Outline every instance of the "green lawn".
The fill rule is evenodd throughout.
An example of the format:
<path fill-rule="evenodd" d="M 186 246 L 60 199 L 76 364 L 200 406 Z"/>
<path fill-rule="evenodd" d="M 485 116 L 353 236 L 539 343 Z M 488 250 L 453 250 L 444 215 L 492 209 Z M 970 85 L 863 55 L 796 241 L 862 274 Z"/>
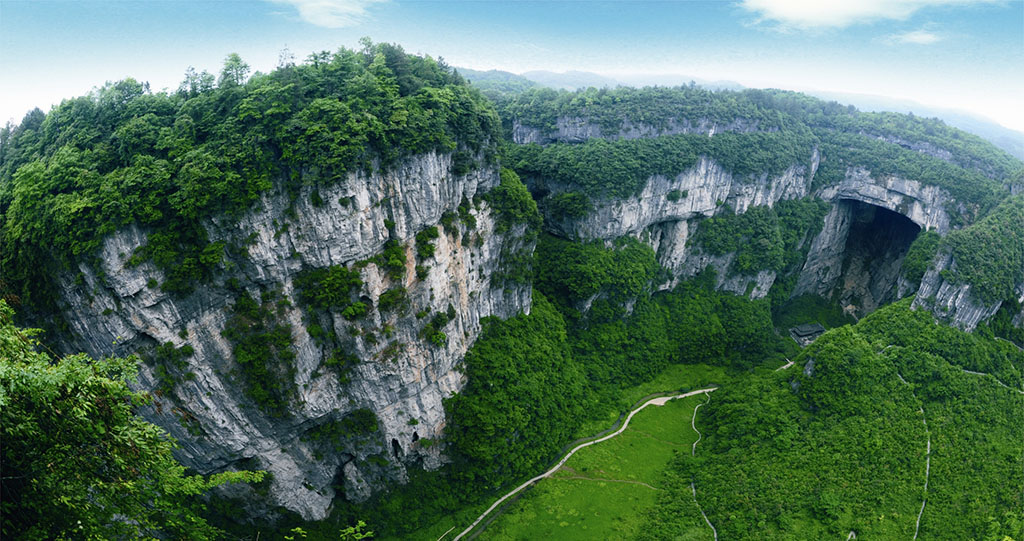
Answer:
<path fill-rule="evenodd" d="M 635 416 L 626 432 L 606 442 L 589 447 L 574 456 L 567 466 L 592 467 L 587 452 L 614 457 L 604 447 L 622 452 L 622 456 L 634 463 L 630 443 L 635 445 L 645 439 L 658 438 L 675 443 L 658 449 L 654 446 L 645 446 L 647 456 L 655 459 L 637 466 L 631 477 L 610 477 L 601 474 L 598 468 L 586 471 L 586 476 L 599 479 L 613 479 L 640 480 L 656 487 L 660 481 L 658 476 L 675 449 L 682 445 L 688 453 L 695 435 L 690 427 L 693 407 L 704 399 L 702 395 L 679 401 L 674 401 L 661 408 L 650 406 Z M 626 411 L 642 398 L 655 393 L 686 391 L 725 384 L 728 378 L 723 368 L 700 364 L 676 364 L 670 366 L 651 381 L 621 390 L 619 396 L 620 408 L 610 410 L 607 416 L 585 423 L 576 433 L 576 437 L 589 437 L 611 427 L 618 418 L 621 411 Z M 657 492 L 642 485 L 577 479 L 562 479 L 557 483 L 543 482 L 529 489 L 513 507 L 519 508 L 528 501 L 539 498 L 556 504 L 560 498 L 553 485 L 584 485 L 590 487 L 592 501 L 608 511 L 609 515 L 621 519 L 620 509 L 630 508 L 634 509 L 630 527 L 635 529 L 638 522 L 637 511 L 652 506 Z M 457 513 L 442 517 L 431 525 L 400 537 L 401 539 L 434 541 L 454 527 L 444 538 L 450 540 L 480 515 L 498 496 L 462 510 Z M 588 535 L 582 535 L 582 539 L 593 539 L 597 532 L 606 530 L 596 522 L 598 517 L 592 517 L 587 521 Z M 666 421 L 662 417 L 681 408 L 688 408 L 688 414 Z M 502 518 L 485 531 L 481 539 L 488 539 L 495 535 Z M 617 460 L 608 459 L 605 471 L 613 467 Z M 601 490 L 600 485 L 612 485 L 612 490 Z M 612 533 L 612 522 L 607 522 L 607 532 Z M 565 531 L 545 534 L 564 536 Z M 594 491 L 600 491 L 599 497 L 593 497 Z M 558 477 L 572 476 L 559 472 Z M 703 525 L 700 515 L 696 514 L 697 520 Z M 535 535 L 546 535 L 538 531 Z M 683 436 L 667 437 L 672 434 Z"/>
<path fill-rule="evenodd" d="M 480 535 L 480 539 L 618 539 L 636 537 L 644 521 L 643 512 L 654 506 L 665 465 L 678 453 L 688 455 L 697 436 L 690 425 L 694 407 L 706 400 L 702 394 L 684 399 L 672 401 L 662 407 L 650 406 L 636 414 L 625 432 L 612 439 L 581 450 L 553 477 L 540 482 L 529 490 Z M 697 521 L 702 521 L 695 505 L 690 511 Z"/>
<path fill-rule="evenodd" d="M 588 437 L 607 429 L 613 425 L 621 413 L 630 409 L 643 397 L 657 393 L 669 393 L 679 391 L 684 392 L 707 387 L 724 385 L 730 378 L 723 367 L 700 364 L 674 364 L 669 366 L 651 381 L 621 390 L 618 395 L 620 406 L 617 410 L 610 410 L 605 417 L 583 423 L 576 433 L 577 438 Z"/>

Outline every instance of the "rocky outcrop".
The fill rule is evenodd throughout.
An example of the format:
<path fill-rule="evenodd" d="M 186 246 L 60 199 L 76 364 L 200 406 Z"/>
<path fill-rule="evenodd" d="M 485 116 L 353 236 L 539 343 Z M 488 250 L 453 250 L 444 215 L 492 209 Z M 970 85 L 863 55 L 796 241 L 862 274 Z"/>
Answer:
<path fill-rule="evenodd" d="M 704 118 L 693 121 L 686 119 L 670 119 L 663 125 L 655 125 L 639 122 L 633 122 L 627 118 L 622 121 L 618 131 L 606 132 L 599 124 L 588 118 L 562 116 L 556 120 L 556 128 L 552 131 L 524 124 L 517 119 L 512 123 L 512 139 L 517 144 L 537 143 L 542 145 L 554 143 L 580 143 L 593 138 L 616 139 L 635 139 L 669 135 L 696 134 L 711 136 L 717 133 L 727 132 L 748 133 L 760 131 L 775 131 L 775 127 L 769 130 L 762 130 L 758 121 L 744 118 L 738 118 L 726 123 L 721 123 Z"/>
<path fill-rule="evenodd" d="M 964 283 L 954 283 L 945 278 L 948 274 L 943 271 L 953 271 L 957 264 L 951 253 L 940 253 L 922 279 L 921 285 L 913 302 L 912 307 L 928 309 L 939 319 L 964 330 L 971 331 L 982 321 L 994 315 L 1000 308 L 1002 302 L 986 303 L 981 301 L 974 293 L 971 285 Z M 1018 297 L 1024 301 L 1024 284 L 1019 284 L 1017 290 Z"/>
<path fill-rule="evenodd" d="M 904 216 L 881 207 L 849 199 L 841 199 L 835 203 L 826 218 L 822 231 L 813 242 L 803 270 L 799 276 L 794 294 L 812 293 L 824 297 L 835 297 L 850 315 L 861 317 L 882 305 L 912 293 L 911 285 L 900 274 L 903 260 L 920 229 Z"/>
<path fill-rule="evenodd" d="M 442 214 L 492 188 L 499 180 L 495 168 L 481 169 L 459 177 L 451 173 L 451 155 L 430 154 L 411 158 L 384 172 L 350 174 L 345 181 L 319 190 L 316 198 L 308 186 L 293 199 L 283 191 L 266 193 L 252 211 L 238 219 L 222 216 L 204 223 L 212 241 L 224 240 L 245 250 L 229 250 L 216 279 L 182 298 L 152 287 L 164 278 L 153 264 L 126 265 L 134 249 L 146 243 L 146 231 L 130 226 L 106 238 L 97 259 L 60 278 L 66 318 L 74 331 L 65 348 L 100 356 L 150 350 L 156 344 L 188 345 L 194 350 L 170 391 L 157 397 L 142 415 L 168 430 L 182 446 L 175 452 L 184 465 L 204 473 L 238 467 L 262 469 L 272 473 L 266 504 L 283 506 L 311 520 L 325 517 L 336 494 L 333 485 L 341 484 L 344 497 L 359 502 L 388 482 L 406 480 L 406 466 L 436 468 L 443 462 L 442 446 L 431 444 L 442 436 L 445 422 L 442 400 L 459 391 L 465 382 L 457 365 L 480 331 L 480 319 L 489 315 L 505 318 L 530 309 L 530 287 L 490 281 L 508 256 L 533 248 L 520 241 L 521 229 L 498 235 L 492 210 L 478 197 L 473 208 L 476 226 L 456 225 L 456 231 L 441 231 L 433 256 L 416 262 L 414 234 L 439 222 Z M 288 413 L 274 417 L 260 410 L 245 394 L 229 341 L 222 333 L 237 295 L 229 285 L 246 289 L 255 298 L 273 291 L 277 323 L 290 325 L 295 368 L 286 386 L 294 391 Z M 330 329 L 359 360 L 344 379 L 324 363 L 332 353 L 310 333 L 310 312 L 301 306 L 294 279 L 302 269 L 351 264 L 378 254 L 390 237 L 404 249 L 407 268 L 402 279 L 393 279 L 372 261 L 362 267 L 359 296 L 373 308 L 384 291 L 401 286 L 407 290 L 408 308 L 386 313 L 374 308 L 355 322 L 329 313 Z M 373 413 L 379 428 L 371 433 L 348 435 L 327 430 L 358 411 Z M 440 346 L 420 337 L 428 313 L 453 313 L 443 330 L 447 340 Z M 139 384 L 148 390 L 160 387 L 162 376 L 154 365 L 142 366 Z M 427 268 L 425 275 L 413 268 L 418 264 Z"/>
<path fill-rule="evenodd" d="M 947 208 L 955 202 L 950 194 L 937 186 L 923 184 L 917 181 L 889 175 L 874 175 L 867 169 L 858 167 L 848 169 L 844 178 L 840 183 L 822 188 L 818 195 L 823 199 L 831 201 L 846 199 L 858 201 L 887 209 L 905 216 L 924 230 L 934 230 L 944 236 L 950 229 L 950 218 Z"/>
<path fill-rule="evenodd" d="M 775 274 L 727 278 L 728 263 L 689 249 L 687 243 L 700 219 L 712 216 L 726 205 L 740 213 L 753 206 L 772 205 L 779 200 L 805 197 L 818 163 L 816 152 L 809 171 L 807 165 L 794 165 L 779 175 L 764 174 L 752 179 L 738 179 L 712 159 L 702 156 L 693 167 L 672 178 L 653 175 L 638 194 L 625 198 L 604 198 L 593 201 L 593 208 L 586 216 L 579 218 L 553 214 L 549 211 L 545 216 L 545 228 L 557 235 L 572 238 L 609 240 L 628 235 L 650 243 L 658 255 L 659 262 L 673 273 L 674 279 L 663 287 L 668 287 L 703 270 L 707 265 L 724 266 L 719 273 L 721 287 L 741 293 L 747 292 L 749 281 L 757 282 L 752 293 L 755 297 L 763 296 L 770 287 Z M 531 189 L 559 193 L 572 190 L 569 186 L 556 185 L 542 179 L 528 179 Z"/>
<path fill-rule="evenodd" d="M 718 272 L 718 288 L 757 298 L 767 295 L 776 278 L 775 272 L 766 270 L 748 276 L 729 272 L 734 254 L 712 256 L 690 242 L 704 218 L 713 216 L 727 206 L 739 214 L 754 206 L 772 206 L 778 201 L 812 195 L 833 203 L 821 230 L 812 240 L 792 294 L 811 293 L 830 298 L 838 290 L 850 313 L 861 316 L 880 305 L 916 292 L 917 284 L 906 283 L 899 274 L 904 255 L 917 230 L 934 230 L 943 235 L 952 229 L 949 210 L 959 204 L 943 188 L 889 175 L 876 175 L 864 168 L 850 167 L 840 182 L 810 191 L 820 158 L 816 151 L 809 167 L 795 164 L 780 175 L 763 175 L 754 179 L 737 179 L 709 157 L 701 157 L 696 165 L 674 177 L 652 176 L 636 196 L 593 199 L 591 212 L 581 218 L 554 214 L 550 208 L 546 210 L 545 229 L 566 238 L 611 240 L 628 234 L 652 245 L 660 264 L 670 270 L 674 278 L 661 287 L 670 287 L 710 266 Z M 870 211 L 865 220 L 871 222 L 876 214 L 898 226 L 861 224 L 856 241 L 866 246 L 848 247 L 851 226 L 857 224 L 855 208 Z M 573 187 L 535 178 L 527 180 L 535 193 L 555 194 L 573 191 Z M 885 210 L 906 218 L 906 225 L 884 215 Z"/>

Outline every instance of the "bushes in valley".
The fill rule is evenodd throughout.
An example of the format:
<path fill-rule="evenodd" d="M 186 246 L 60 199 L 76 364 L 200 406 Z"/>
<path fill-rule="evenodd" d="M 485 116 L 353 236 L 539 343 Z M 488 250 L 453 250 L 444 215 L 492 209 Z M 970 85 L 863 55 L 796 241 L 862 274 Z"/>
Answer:
<path fill-rule="evenodd" d="M 978 332 L 989 333 L 993 336 L 1008 340 L 1016 344 L 1021 347 L 1024 347 L 1024 328 L 1020 327 L 1014 325 L 1013 321 L 1016 316 L 1022 312 L 1022 305 L 1014 299 L 1003 301 L 997 312 L 990 318 L 978 327 Z"/>
<path fill-rule="evenodd" d="M 463 391 L 444 402 L 450 422 L 445 434 L 455 462 L 451 475 L 477 486 L 497 488 L 544 467 L 562 445 L 572 437 L 573 430 L 583 415 L 586 401 L 584 374 L 574 362 L 566 340 L 566 329 L 561 316 L 542 294 L 536 293 L 530 316 L 518 316 L 504 322 L 488 320 L 480 337 L 466 356 L 463 370 L 469 379 Z"/>
<path fill-rule="evenodd" d="M 853 326 L 831 330 L 802 352 L 792 370 L 751 375 L 718 390 L 698 416 L 697 425 L 704 435 L 694 459 L 680 455 L 667 473 L 658 506 L 648 514 L 648 530 L 671 538 L 676 526 L 673 511 L 676 502 L 693 501 L 687 481 L 694 480 L 699 502 L 722 537 L 818 538 L 856 532 L 858 536 L 891 537 L 912 535 L 922 498 L 927 498 L 920 534 L 927 538 L 985 538 L 990 532 L 1019 537 L 1021 525 L 1011 514 L 1022 505 L 1020 488 L 1024 483 L 1020 465 L 1024 424 L 1018 413 L 1024 405 L 1024 395 L 1019 394 L 1024 353 L 1012 345 L 936 324 L 928 312 L 911 311 L 908 299 L 876 311 Z M 931 445 L 929 485 L 923 492 L 927 442 Z M 1007 390 L 991 377 L 966 373 L 964 369 L 993 374 L 1013 388 Z"/>

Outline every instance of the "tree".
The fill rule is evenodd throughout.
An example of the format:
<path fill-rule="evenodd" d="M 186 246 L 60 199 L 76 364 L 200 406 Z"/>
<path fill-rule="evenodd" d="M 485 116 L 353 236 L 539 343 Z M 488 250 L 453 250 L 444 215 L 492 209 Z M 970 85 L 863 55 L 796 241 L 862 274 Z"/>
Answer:
<path fill-rule="evenodd" d="M 240 56 L 236 53 L 231 53 L 225 59 L 223 67 L 218 82 L 218 86 L 224 87 L 229 86 L 238 86 L 244 84 L 250 71 L 250 66 L 242 60 Z"/>
<path fill-rule="evenodd" d="M 263 472 L 228 472 L 205 477 L 184 475 L 185 468 L 172 459 L 171 451 L 175 444 L 163 430 L 139 418 L 132 410 L 150 400 L 147 393 L 131 391 L 128 386 L 137 371 L 138 358 L 92 360 L 82 353 L 57 360 L 37 350 L 39 343 L 31 337 L 39 331 L 19 329 L 12 324 L 13 310 L 0 299 L 0 439 L 3 443 L 0 487 L 0 537 L 35 539 L 104 539 L 149 537 L 187 539 L 215 539 L 221 533 L 198 515 L 196 496 L 215 486 L 233 482 L 257 482 L 263 479 Z"/>
<path fill-rule="evenodd" d="M 191 98 L 208 91 L 214 89 L 214 76 L 205 70 L 200 73 L 196 72 L 195 67 L 189 66 L 185 74 L 185 78 L 180 84 L 177 93 L 186 98 Z"/>

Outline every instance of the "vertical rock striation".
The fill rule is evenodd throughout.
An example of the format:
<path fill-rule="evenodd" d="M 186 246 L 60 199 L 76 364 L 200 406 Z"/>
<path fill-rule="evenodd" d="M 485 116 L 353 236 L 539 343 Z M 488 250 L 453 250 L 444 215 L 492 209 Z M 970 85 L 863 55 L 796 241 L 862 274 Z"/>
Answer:
<path fill-rule="evenodd" d="M 140 386 L 160 390 L 142 415 L 168 430 L 182 444 L 176 455 L 184 464 L 204 473 L 235 467 L 264 469 L 273 474 L 265 501 L 268 506 L 282 506 L 308 519 L 324 519 L 339 487 L 344 497 L 359 502 L 389 481 L 405 481 L 407 466 L 437 468 L 444 459 L 441 446 L 431 444 L 442 437 L 445 421 L 442 400 L 460 390 L 465 381 L 456 367 L 479 333 L 482 316 L 508 317 L 530 309 L 530 286 L 491 280 L 513 256 L 533 248 L 519 238 L 523 227 L 496 234 L 494 212 L 480 196 L 498 183 L 498 172 L 491 166 L 461 176 L 453 175 L 451 155 L 429 154 L 410 158 L 384 172 L 350 174 L 345 181 L 317 191 L 306 186 L 294 199 L 281 190 L 265 194 L 253 210 L 237 219 L 222 216 L 204 223 L 212 242 L 222 240 L 243 250 L 229 250 L 216 279 L 184 297 L 167 294 L 152 286 L 163 278 L 151 262 L 132 267 L 126 263 L 136 248 L 146 243 L 146 231 L 130 226 L 106 238 L 98 258 L 61 277 L 61 294 L 73 335 L 63 347 L 96 356 L 151 351 L 154 346 L 169 343 L 193 348 L 182 370 L 170 370 L 174 383 L 167 389 L 167 374 L 150 362 L 141 367 Z M 222 335 L 239 287 L 257 299 L 274 296 L 276 324 L 289 325 L 295 366 L 284 386 L 291 391 L 288 412 L 275 416 L 261 411 L 246 394 L 230 341 Z M 333 352 L 311 333 L 312 313 L 303 306 L 294 281 L 302 270 L 352 264 L 378 255 L 391 238 L 405 251 L 406 271 L 397 280 L 372 261 L 361 268 L 359 298 L 373 308 L 356 321 L 333 312 L 326 314 L 333 334 L 358 361 L 344 377 L 324 364 Z M 414 236 L 460 205 L 469 206 L 476 225 L 458 222 L 439 232 L 433 256 L 417 259 Z M 368 412 L 375 418 L 378 429 L 355 433 L 334 430 L 354 415 Z M 452 315 L 441 330 L 447 338 L 439 345 L 424 338 L 421 331 L 434 314 Z M 387 311 L 378 309 L 381 294 L 399 287 L 406 288 L 407 306 Z"/>

